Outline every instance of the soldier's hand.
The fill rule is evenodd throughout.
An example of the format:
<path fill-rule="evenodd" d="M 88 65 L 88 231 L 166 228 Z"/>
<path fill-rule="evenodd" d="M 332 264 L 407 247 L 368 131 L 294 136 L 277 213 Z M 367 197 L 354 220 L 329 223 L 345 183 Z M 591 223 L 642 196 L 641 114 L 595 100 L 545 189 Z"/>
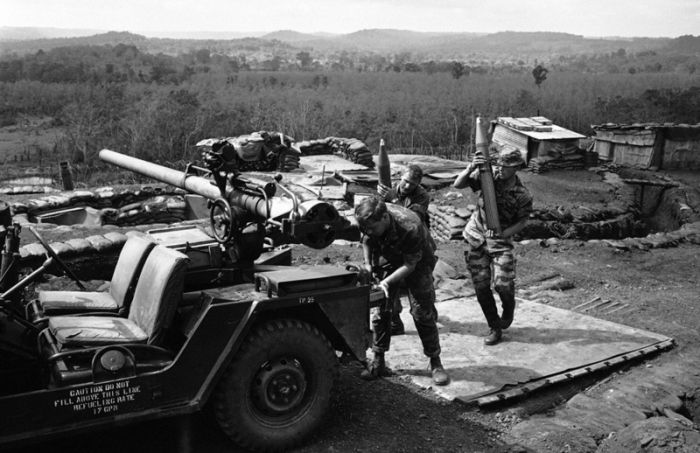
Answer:
<path fill-rule="evenodd" d="M 381 183 L 378 183 L 377 187 L 377 191 L 380 196 L 385 197 L 388 193 L 390 189 L 391 188 Z"/>
<path fill-rule="evenodd" d="M 473 165 L 478 166 L 484 165 L 486 163 L 486 159 L 481 151 L 476 151 L 475 153 L 472 161 Z"/>
<path fill-rule="evenodd" d="M 385 279 L 380 282 L 378 286 L 382 289 L 387 299 L 390 297 L 389 294 L 389 284 Z"/>
<path fill-rule="evenodd" d="M 485 233 L 485 237 L 488 238 L 494 239 L 498 239 L 501 237 L 499 233 L 496 231 L 491 229 L 487 229 Z"/>

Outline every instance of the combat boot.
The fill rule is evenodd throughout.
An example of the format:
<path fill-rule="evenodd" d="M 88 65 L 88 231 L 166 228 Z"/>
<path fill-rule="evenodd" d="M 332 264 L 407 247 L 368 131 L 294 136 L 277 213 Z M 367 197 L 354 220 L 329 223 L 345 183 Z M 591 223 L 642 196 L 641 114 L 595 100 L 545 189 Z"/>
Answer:
<path fill-rule="evenodd" d="M 405 333 L 405 328 L 403 323 L 400 317 L 396 316 L 392 318 L 391 325 L 391 335 L 393 336 L 404 335 Z"/>
<path fill-rule="evenodd" d="M 364 380 L 370 381 L 378 379 L 380 377 L 387 377 L 392 375 L 391 370 L 386 366 L 385 359 L 383 354 L 375 353 L 373 360 L 369 363 L 366 369 L 361 373 L 360 377 Z"/>
<path fill-rule="evenodd" d="M 506 330 L 512 324 L 514 317 L 514 312 L 516 303 L 514 295 L 510 293 L 503 292 L 499 292 L 499 294 L 502 304 L 503 311 L 502 312 L 500 326 L 502 330 Z"/>
<path fill-rule="evenodd" d="M 442 365 L 440 357 L 430 357 L 430 367 L 432 376 L 432 380 L 435 385 L 443 386 L 448 384 L 450 380 L 449 376 L 446 372 Z"/>
<path fill-rule="evenodd" d="M 489 335 L 484 338 L 484 344 L 487 345 L 495 345 L 499 343 L 501 341 L 502 337 L 502 330 L 499 328 L 491 328 L 489 334 Z"/>

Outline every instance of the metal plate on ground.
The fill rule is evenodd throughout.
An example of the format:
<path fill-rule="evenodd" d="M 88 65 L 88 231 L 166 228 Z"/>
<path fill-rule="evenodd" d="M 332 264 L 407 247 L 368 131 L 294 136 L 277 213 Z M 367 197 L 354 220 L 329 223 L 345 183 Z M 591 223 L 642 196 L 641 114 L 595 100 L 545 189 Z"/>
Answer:
<path fill-rule="evenodd" d="M 504 341 L 494 346 L 484 346 L 483 337 L 489 332 L 476 297 L 462 297 L 437 303 L 443 364 L 451 377 L 451 383 L 443 387 L 433 386 L 427 366 L 429 361 L 423 354 L 421 344 L 404 298 L 404 310 L 401 316 L 406 328 L 406 335 L 392 337 L 391 349 L 386 355 L 389 366 L 400 376 L 405 376 L 413 383 L 426 388 L 431 387 L 439 395 L 447 399 L 480 404 L 524 394 L 535 388 L 568 379 L 672 346 L 673 340 L 666 336 L 523 299 L 518 299 L 514 324 L 504 332 Z"/>

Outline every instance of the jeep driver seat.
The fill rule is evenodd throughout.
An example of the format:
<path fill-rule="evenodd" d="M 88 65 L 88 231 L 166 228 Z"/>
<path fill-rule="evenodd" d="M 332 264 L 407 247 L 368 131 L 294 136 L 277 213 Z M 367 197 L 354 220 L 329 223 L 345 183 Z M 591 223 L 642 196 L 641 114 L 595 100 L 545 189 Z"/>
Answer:
<path fill-rule="evenodd" d="M 157 245 L 147 258 L 137 284 L 127 318 L 115 316 L 53 316 L 48 318 L 48 326 L 40 334 L 40 347 L 53 371 L 54 382 L 63 385 L 93 379 L 93 356 L 111 347 L 119 347 L 132 355 L 137 372 L 155 369 L 164 366 L 172 360 L 172 353 L 163 348 L 178 305 L 182 297 L 183 283 L 189 257 L 177 251 Z"/>
<path fill-rule="evenodd" d="M 122 248 L 109 286 L 109 290 L 105 292 L 67 291 L 39 291 L 38 299 L 31 301 L 27 306 L 27 319 L 37 322 L 45 320 L 47 316 L 65 315 L 88 312 L 99 313 L 113 313 L 121 316 L 125 315 L 132 300 L 136 284 L 147 257 L 156 244 L 146 237 L 132 236 L 126 242 Z"/>

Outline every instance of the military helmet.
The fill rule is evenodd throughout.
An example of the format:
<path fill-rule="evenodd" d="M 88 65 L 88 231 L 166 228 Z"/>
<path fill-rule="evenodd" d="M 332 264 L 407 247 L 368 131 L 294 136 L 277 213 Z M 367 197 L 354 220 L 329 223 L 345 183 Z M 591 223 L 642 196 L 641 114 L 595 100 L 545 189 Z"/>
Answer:
<path fill-rule="evenodd" d="M 523 158 L 522 154 L 519 150 L 514 147 L 510 146 L 504 146 L 500 151 L 498 157 L 498 163 L 500 166 L 511 167 L 520 167 L 525 165 L 525 162 Z"/>

